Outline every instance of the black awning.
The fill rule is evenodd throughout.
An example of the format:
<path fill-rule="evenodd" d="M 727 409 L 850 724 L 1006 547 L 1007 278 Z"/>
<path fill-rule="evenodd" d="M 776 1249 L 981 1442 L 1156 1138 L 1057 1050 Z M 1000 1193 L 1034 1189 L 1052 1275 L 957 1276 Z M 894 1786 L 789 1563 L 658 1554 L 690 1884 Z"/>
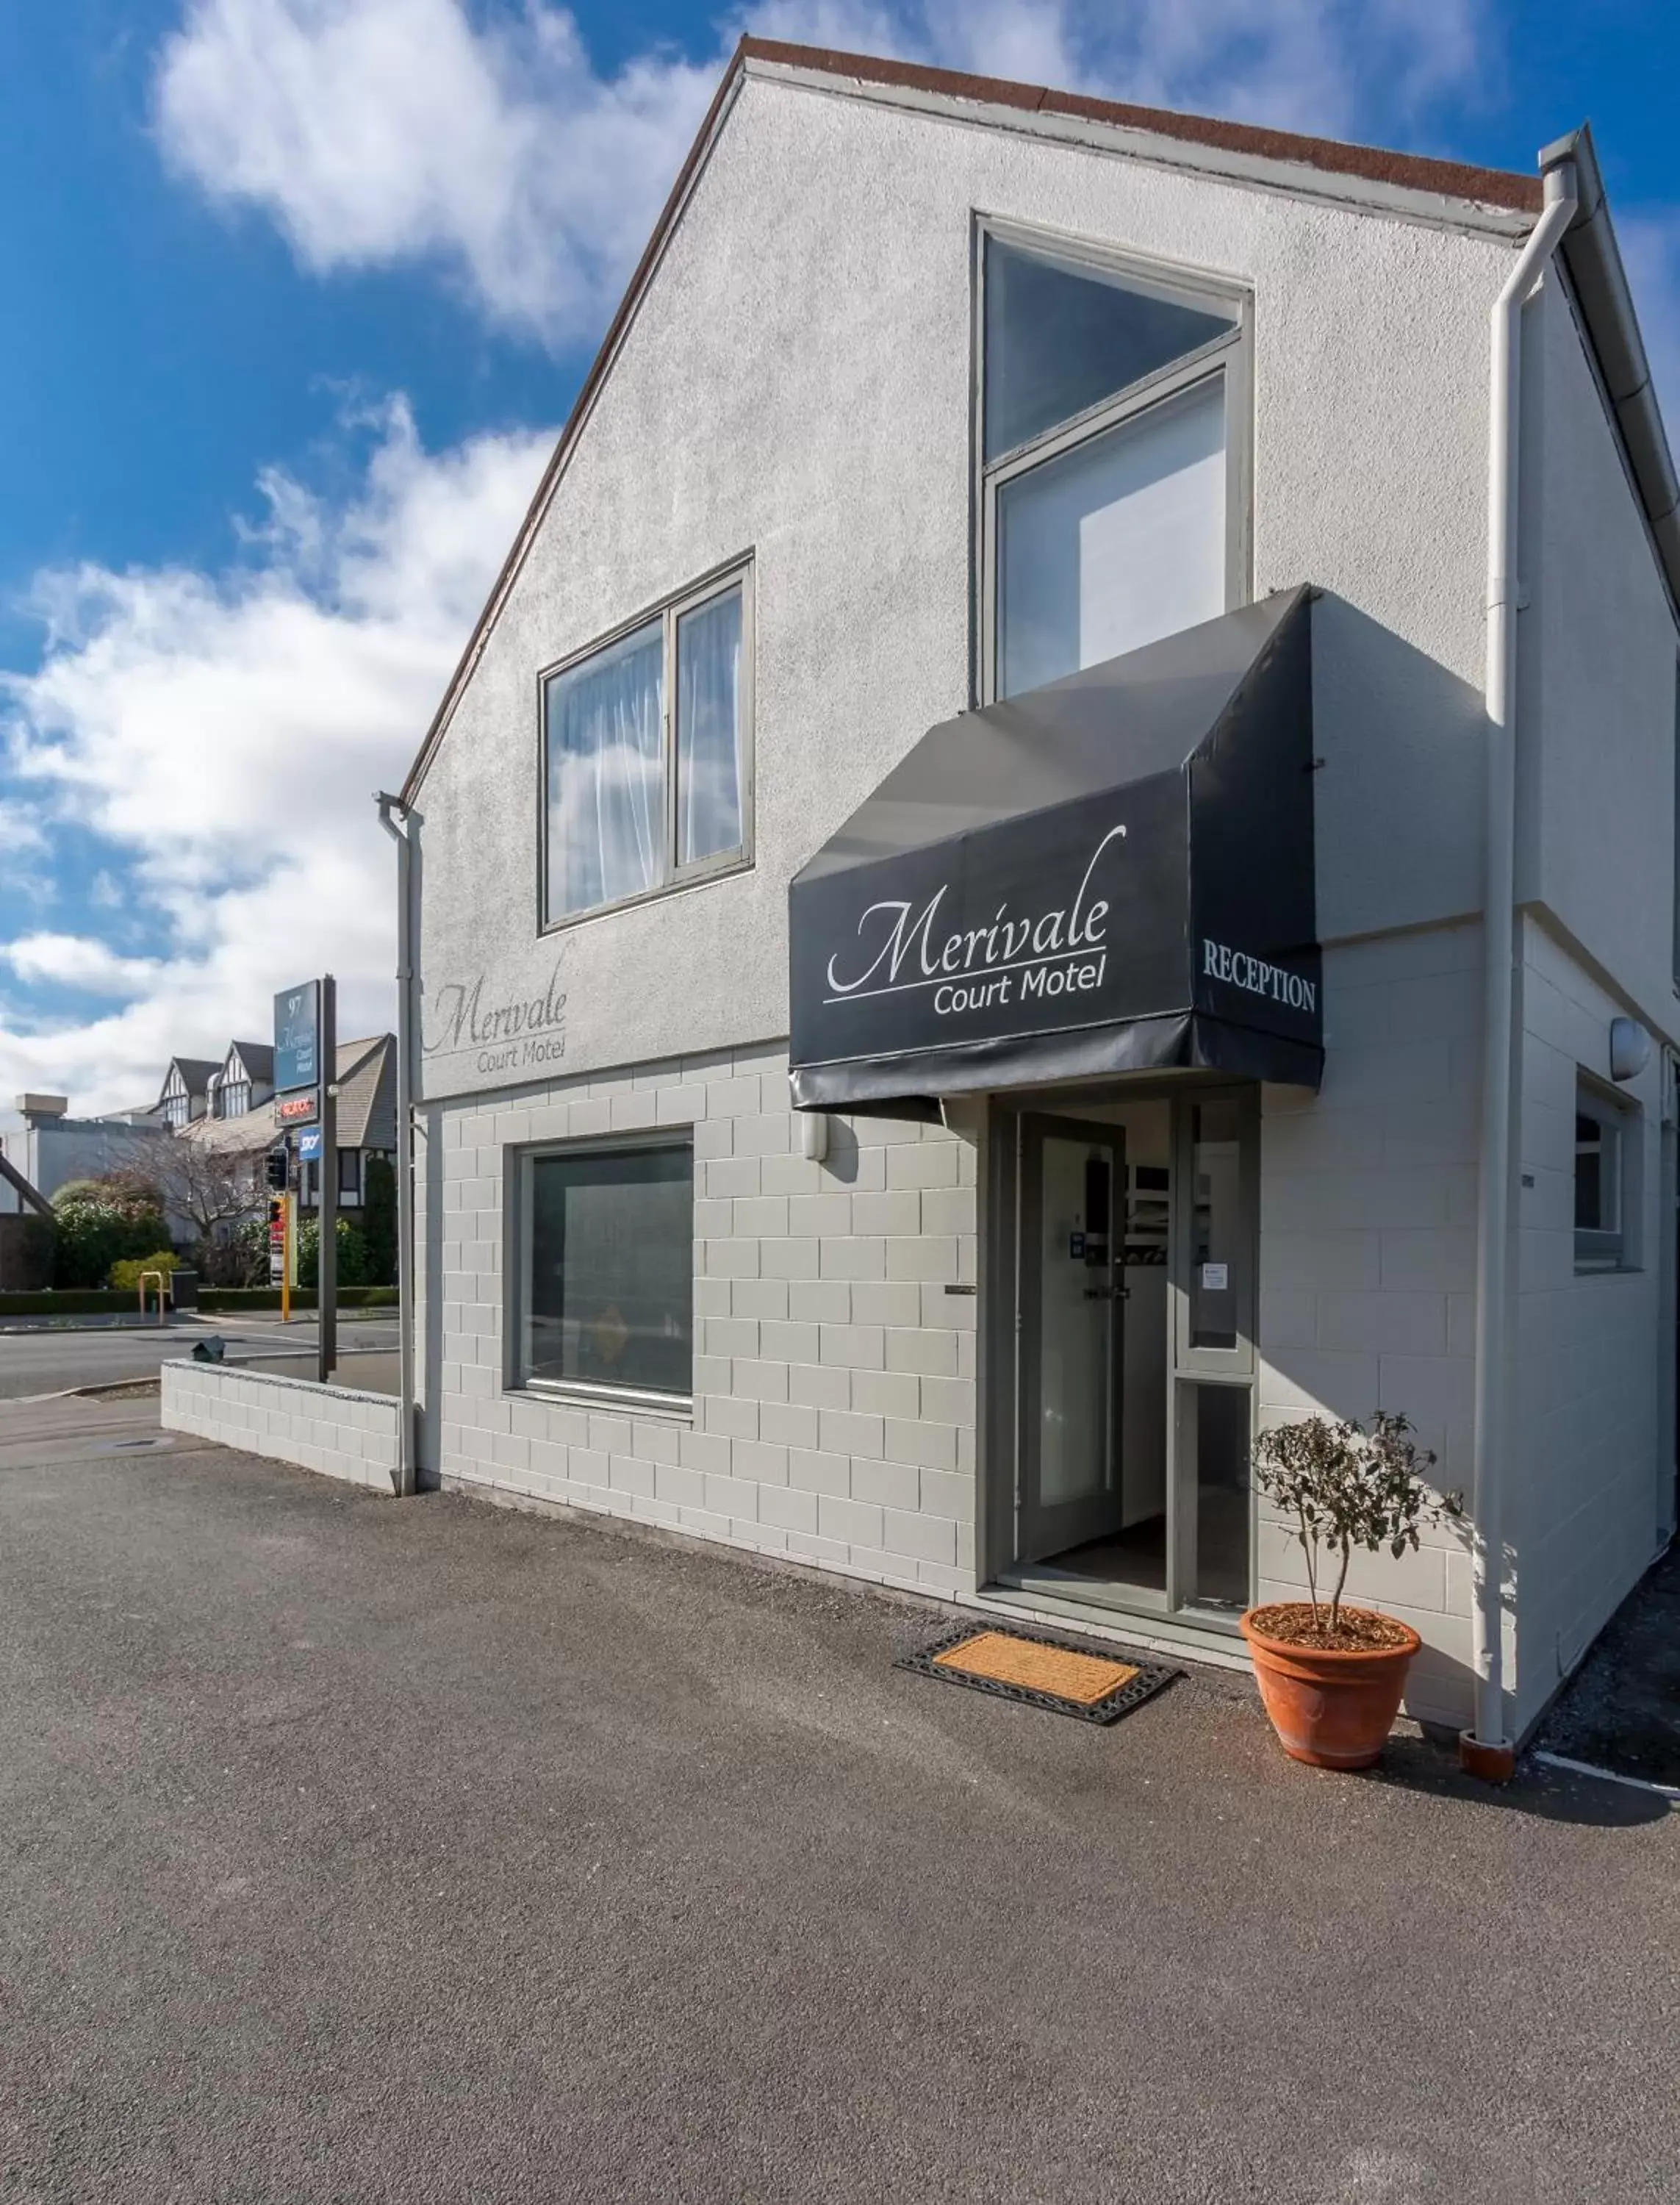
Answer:
<path fill-rule="evenodd" d="M 934 727 L 794 879 L 790 889 L 791 1060 L 794 1102 L 803 1108 L 869 1109 L 960 1092 L 1168 1067 L 1194 1067 L 1317 1088 L 1322 1068 L 1321 961 L 1315 922 L 1309 591 L 1303 586 L 1050 685 Z"/>

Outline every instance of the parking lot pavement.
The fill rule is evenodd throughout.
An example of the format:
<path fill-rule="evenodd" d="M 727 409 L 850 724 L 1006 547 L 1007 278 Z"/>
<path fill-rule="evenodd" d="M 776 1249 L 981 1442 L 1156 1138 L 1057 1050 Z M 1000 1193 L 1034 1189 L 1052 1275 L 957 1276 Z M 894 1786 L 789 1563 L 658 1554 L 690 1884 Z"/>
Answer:
<path fill-rule="evenodd" d="M 0 1941 L 0 2196 L 23 2201 L 804 2201 L 1460 2205 L 1673 2199 L 1680 2137 L 1673 2018 L 1680 1992 L 1680 1828 L 1650 1794 L 1526 1772 L 1502 1794 L 1473 1788 L 1421 1742 L 1398 1745 L 1382 1778 L 1321 1775 L 1279 1756 L 1243 1679 L 1202 1672 L 1105 1731 L 893 1671 L 892 1658 L 943 1624 L 935 1609 L 657 1538 L 438 1496 L 401 1503 L 180 1438 L 148 1450 L 147 1404 L 79 1403 L 30 1411 L 0 1439 L 0 1822 L 7 1857 Z"/>

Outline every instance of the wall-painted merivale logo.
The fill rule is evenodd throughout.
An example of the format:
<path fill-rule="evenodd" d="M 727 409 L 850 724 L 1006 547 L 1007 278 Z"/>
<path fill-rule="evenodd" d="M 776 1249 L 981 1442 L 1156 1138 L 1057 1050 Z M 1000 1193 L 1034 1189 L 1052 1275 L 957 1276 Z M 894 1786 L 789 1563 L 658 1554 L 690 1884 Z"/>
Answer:
<path fill-rule="evenodd" d="M 556 1062 L 565 1055 L 566 994 L 559 986 L 561 967 L 557 961 L 543 994 L 485 1005 L 486 977 L 481 973 L 470 982 L 446 982 L 430 996 L 422 1015 L 422 1054 L 429 1061 L 478 1052 L 474 1068 L 480 1075 Z"/>
<path fill-rule="evenodd" d="M 858 948 L 834 953 L 826 967 L 830 1005 L 917 990 L 931 990 L 931 1008 L 937 1017 L 1100 989 L 1107 958 L 1108 901 L 1091 893 L 1101 860 L 1127 835 L 1125 824 L 1111 827 L 1095 847 L 1070 902 L 1014 917 L 1006 901 L 988 924 L 939 936 L 938 920 L 951 885 L 944 882 L 912 916 L 912 900 L 890 898 L 870 905 L 858 920 Z"/>

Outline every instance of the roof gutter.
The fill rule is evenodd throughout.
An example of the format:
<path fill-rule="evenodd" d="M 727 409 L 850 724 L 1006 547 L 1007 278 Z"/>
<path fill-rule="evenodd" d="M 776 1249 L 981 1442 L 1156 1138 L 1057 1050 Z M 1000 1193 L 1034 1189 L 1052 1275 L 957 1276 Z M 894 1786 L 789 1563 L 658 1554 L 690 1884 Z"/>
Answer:
<path fill-rule="evenodd" d="M 1576 178 L 1576 212 L 1561 242 L 1559 254 L 1580 306 L 1585 334 L 1596 361 L 1637 495 L 1646 517 L 1671 602 L 1680 612 L 1680 489 L 1588 125 L 1584 124 L 1543 151 L 1540 165 L 1549 173 L 1569 163 Z"/>

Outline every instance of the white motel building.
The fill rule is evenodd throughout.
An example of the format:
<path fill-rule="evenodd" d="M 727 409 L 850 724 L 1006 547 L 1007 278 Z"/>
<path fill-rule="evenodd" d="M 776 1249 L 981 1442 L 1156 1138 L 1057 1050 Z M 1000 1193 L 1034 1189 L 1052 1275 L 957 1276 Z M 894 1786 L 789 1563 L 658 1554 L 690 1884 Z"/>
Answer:
<path fill-rule="evenodd" d="M 1677 484 L 1588 134 L 1560 140 L 1529 175 L 1501 173 L 751 39 L 733 58 L 401 794 L 414 1192 L 412 1446 L 418 1479 L 608 1513 L 858 1578 L 1216 1660 L 1237 1658 L 1240 1610 L 1302 1588 L 1301 1558 L 1250 1488 L 1253 1432 L 1307 1410 L 1409 1414 L 1469 1513 L 1413 1557 L 1361 1560 L 1353 1589 L 1421 1631 L 1409 1707 L 1420 1719 L 1519 1738 L 1671 1534 L 1675 1501 Z"/>

